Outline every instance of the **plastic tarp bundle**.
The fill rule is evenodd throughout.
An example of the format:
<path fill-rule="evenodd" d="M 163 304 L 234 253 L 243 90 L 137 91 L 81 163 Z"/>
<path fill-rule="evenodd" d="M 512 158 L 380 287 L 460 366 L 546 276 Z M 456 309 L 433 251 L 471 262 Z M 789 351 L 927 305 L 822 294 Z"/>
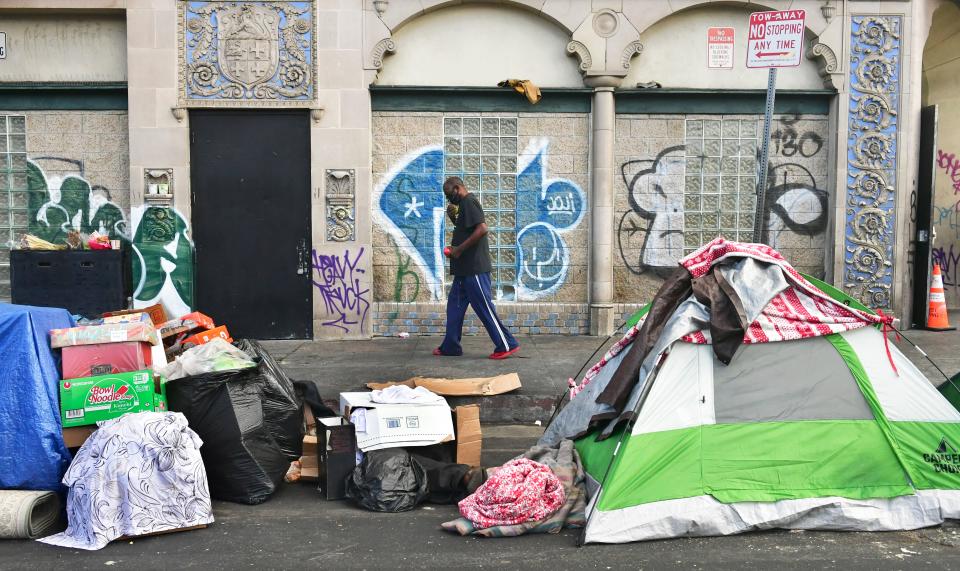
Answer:
<path fill-rule="evenodd" d="M 401 447 L 367 452 L 362 462 L 346 480 L 346 495 L 362 507 L 372 511 L 385 512 L 398 512 L 409 511 L 427 499 L 429 492 L 426 472 L 419 462 Z"/>
<path fill-rule="evenodd" d="M 73 327 L 74 321 L 66 309 L 0 304 L 0 417 L 0 467 L 0 488 L 59 491 L 61 478 L 70 460 L 70 454 L 63 442 L 58 400 L 58 382 L 60 378 L 57 358 L 50 348 L 48 333 L 49 329 Z"/>
<path fill-rule="evenodd" d="M 64 478 L 64 484 L 69 487 L 67 504 L 68 526 L 65 532 L 38 540 L 51 545 L 88 550 L 100 549 L 119 537 L 151 534 L 208 524 L 214 521 L 204 468 L 199 451 L 203 443 L 189 427 L 183 415 L 169 412 L 139 412 L 106 421 L 82 446 Z"/>
<path fill-rule="evenodd" d="M 263 407 L 266 424 L 283 452 L 291 461 L 299 459 L 302 454 L 302 446 L 304 433 L 303 424 L 303 404 L 298 396 L 293 382 L 272 357 L 257 341 L 242 339 L 237 342 L 237 347 L 260 362 L 260 369 L 263 379 Z"/>
<path fill-rule="evenodd" d="M 170 409 L 184 414 L 190 425 L 205 443 L 201 451 L 209 480 L 212 496 L 218 499 L 256 505 L 267 500 L 282 481 L 290 462 L 271 430 L 271 422 L 268 418 L 274 409 L 267 403 L 272 374 L 270 365 L 261 360 L 256 367 L 210 373 L 169 381 L 166 386 Z"/>

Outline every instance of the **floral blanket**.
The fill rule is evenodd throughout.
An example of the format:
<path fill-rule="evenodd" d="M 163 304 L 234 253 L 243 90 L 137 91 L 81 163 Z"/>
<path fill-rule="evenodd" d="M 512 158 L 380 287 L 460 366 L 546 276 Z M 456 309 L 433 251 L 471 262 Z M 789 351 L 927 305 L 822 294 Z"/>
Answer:
<path fill-rule="evenodd" d="M 52 545 L 90 550 L 100 549 L 121 536 L 135 536 L 207 524 L 214 521 L 206 475 L 199 450 L 202 443 L 199 438 L 188 426 L 183 414 L 170 412 L 143 412 L 129 414 L 103 423 L 82 446 L 62 481 L 69 489 L 67 499 L 68 526 L 65 532 L 38 540 Z"/>
<path fill-rule="evenodd" d="M 462 535 L 474 535 L 484 537 L 504 537 L 515 536 L 531 533 L 557 533 L 564 528 L 579 528 L 585 525 L 586 492 L 584 484 L 585 476 L 578 454 L 571 440 L 562 440 L 558 447 L 551 448 L 539 446 L 535 446 L 518 458 L 531 460 L 548 467 L 563 487 L 563 503 L 551 513 L 540 519 L 512 525 L 497 525 L 485 527 L 464 517 L 441 524 L 442 529 Z"/>

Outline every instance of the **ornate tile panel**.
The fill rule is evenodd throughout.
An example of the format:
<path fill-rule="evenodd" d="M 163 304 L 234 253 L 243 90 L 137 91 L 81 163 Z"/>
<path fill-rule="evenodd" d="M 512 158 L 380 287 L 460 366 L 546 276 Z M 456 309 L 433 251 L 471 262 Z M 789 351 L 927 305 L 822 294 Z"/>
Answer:
<path fill-rule="evenodd" d="M 316 29 L 312 1 L 179 1 L 179 47 L 180 100 L 182 106 L 308 106 L 315 98 L 315 45 Z"/>
<path fill-rule="evenodd" d="M 891 297 L 895 214 L 895 203 L 899 120 L 898 116 L 901 73 L 901 16 L 852 16 L 851 32 L 850 92 L 846 219 L 844 262 L 844 286 L 849 294 L 871 307 L 888 309 Z"/>

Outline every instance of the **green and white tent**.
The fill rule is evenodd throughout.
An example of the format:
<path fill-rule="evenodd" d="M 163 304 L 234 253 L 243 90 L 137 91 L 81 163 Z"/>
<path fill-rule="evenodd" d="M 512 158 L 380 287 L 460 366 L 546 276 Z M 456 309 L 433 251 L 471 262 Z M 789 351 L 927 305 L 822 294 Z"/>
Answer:
<path fill-rule="evenodd" d="M 774 342 L 744 342 L 729 365 L 721 364 L 709 343 L 698 342 L 689 334 L 667 345 L 644 382 L 638 383 L 639 403 L 634 416 L 604 440 L 598 427 L 575 442 L 587 475 L 591 501 L 585 541 L 611 543 L 685 536 L 724 535 L 769 528 L 878 531 L 916 529 L 960 518 L 960 414 L 892 343 L 888 344 L 879 326 L 868 326 Z M 603 387 L 628 355 L 625 349 L 604 363 L 590 384 Z"/>

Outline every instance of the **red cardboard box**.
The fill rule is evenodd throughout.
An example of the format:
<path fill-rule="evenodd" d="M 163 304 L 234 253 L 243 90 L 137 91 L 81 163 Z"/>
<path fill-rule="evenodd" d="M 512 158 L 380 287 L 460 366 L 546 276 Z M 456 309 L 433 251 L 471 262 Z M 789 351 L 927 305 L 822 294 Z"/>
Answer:
<path fill-rule="evenodd" d="M 121 342 L 90 345 L 69 346 L 62 349 L 62 370 L 64 379 L 72 379 L 103 375 L 138 371 L 150 368 L 152 364 L 151 345 L 145 342 Z"/>

